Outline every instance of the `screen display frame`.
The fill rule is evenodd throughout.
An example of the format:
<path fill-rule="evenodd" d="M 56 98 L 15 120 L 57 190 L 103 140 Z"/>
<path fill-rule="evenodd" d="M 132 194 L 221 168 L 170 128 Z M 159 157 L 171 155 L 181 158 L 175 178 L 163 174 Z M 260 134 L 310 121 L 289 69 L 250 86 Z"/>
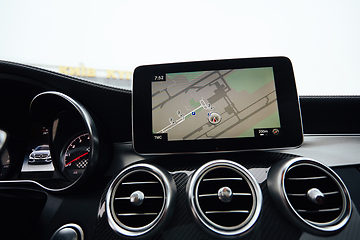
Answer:
<path fill-rule="evenodd" d="M 300 146 L 303 141 L 303 133 L 299 102 L 293 70 L 291 62 L 287 57 L 266 57 L 264 58 L 255 58 L 219 60 L 176 63 L 152 65 L 140 66 L 135 69 L 133 79 L 132 95 L 133 131 L 133 145 L 136 152 L 142 154 L 161 154 L 178 153 L 211 152 L 222 152 L 265 149 L 278 149 L 296 147 Z M 272 67 L 273 71 L 281 129 L 280 134 L 276 136 L 258 137 L 230 138 L 188 140 L 175 140 L 171 141 L 155 139 L 153 134 L 152 113 L 152 84 L 154 76 L 164 76 L 169 73 L 174 73 L 236 69 L 261 68 Z"/>

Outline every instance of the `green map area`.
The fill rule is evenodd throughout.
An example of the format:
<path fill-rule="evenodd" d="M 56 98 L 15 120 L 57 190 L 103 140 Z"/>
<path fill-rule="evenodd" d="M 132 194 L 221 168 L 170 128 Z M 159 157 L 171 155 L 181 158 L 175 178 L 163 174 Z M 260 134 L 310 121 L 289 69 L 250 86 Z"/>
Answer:
<path fill-rule="evenodd" d="M 273 76 L 271 72 L 269 72 L 268 68 L 257 68 L 256 72 L 252 69 L 244 69 L 237 71 L 233 72 L 227 76 L 225 78 L 231 89 L 233 89 L 238 92 L 245 91 L 246 91 L 251 94 L 252 93 L 269 83 L 274 81 Z"/>

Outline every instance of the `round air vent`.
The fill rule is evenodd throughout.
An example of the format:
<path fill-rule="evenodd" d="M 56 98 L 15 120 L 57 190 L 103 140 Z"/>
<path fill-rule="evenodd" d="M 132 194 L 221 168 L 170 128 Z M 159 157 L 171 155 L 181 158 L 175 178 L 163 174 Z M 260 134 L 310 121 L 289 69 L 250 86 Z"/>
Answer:
<path fill-rule="evenodd" d="M 274 165 L 270 170 L 268 176 L 268 184 L 270 195 L 283 213 L 287 216 L 297 225 L 301 227 L 306 231 L 316 234 L 335 232 L 343 227 L 349 220 L 351 213 L 351 200 L 347 188 L 337 174 L 327 166 L 315 160 L 303 158 L 295 158 L 295 159 L 279 162 Z"/>
<path fill-rule="evenodd" d="M 111 184 L 107 193 L 106 200 L 106 210 L 109 224 L 113 230 L 124 236 L 140 236 L 150 232 L 153 233 L 155 226 L 158 230 L 161 224 L 162 226 L 173 212 L 176 198 L 176 186 L 170 174 L 161 168 L 148 164 L 137 164 L 123 170 L 115 179 Z"/>
<path fill-rule="evenodd" d="M 260 213 L 262 202 L 262 196 L 260 188 L 254 177 L 243 167 L 237 163 L 226 160 L 216 160 L 208 163 L 199 168 L 193 175 L 188 185 L 188 195 L 192 212 L 199 221 L 209 229 L 218 234 L 229 236 L 238 235 L 248 231 L 254 224 Z"/>

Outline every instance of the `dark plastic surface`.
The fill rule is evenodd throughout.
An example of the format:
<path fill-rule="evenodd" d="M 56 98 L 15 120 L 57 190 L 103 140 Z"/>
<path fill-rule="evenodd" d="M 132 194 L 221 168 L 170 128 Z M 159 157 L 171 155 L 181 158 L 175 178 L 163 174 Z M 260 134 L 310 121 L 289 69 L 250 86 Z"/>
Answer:
<path fill-rule="evenodd" d="M 300 96 L 300 103 L 303 121 L 304 133 L 309 134 L 353 134 L 360 133 L 360 113 L 358 110 L 360 107 L 360 96 Z"/>

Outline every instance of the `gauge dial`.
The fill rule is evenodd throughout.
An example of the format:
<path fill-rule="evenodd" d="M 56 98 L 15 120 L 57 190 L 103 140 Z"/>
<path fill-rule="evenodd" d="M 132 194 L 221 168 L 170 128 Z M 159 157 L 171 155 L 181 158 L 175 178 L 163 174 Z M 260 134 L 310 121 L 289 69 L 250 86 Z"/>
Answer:
<path fill-rule="evenodd" d="M 89 160 L 89 156 L 91 151 L 90 142 L 90 137 L 89 132 L 81 135 L 70 141 L 70 144 L 67 146 L 62 158 L 63 169 L 65 176 L 71 179 L 71 180 L 75 180 L 81 176 L 85 170 L 88 164 Z"/>

